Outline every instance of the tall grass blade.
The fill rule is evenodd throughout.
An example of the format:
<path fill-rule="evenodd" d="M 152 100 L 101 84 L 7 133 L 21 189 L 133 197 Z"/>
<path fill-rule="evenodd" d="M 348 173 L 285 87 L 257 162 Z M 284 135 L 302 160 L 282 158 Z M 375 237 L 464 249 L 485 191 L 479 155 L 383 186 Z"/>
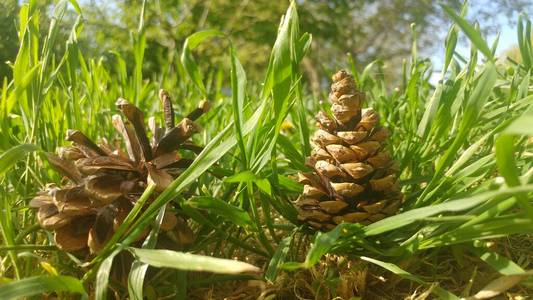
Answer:
<path fill-rule="evenodd" d="M 181 61 L 187 73 L 201 93 L 205 97 L 207 93 L 205 85 L 204 85 L 202 76 L 195 60 L 192 54 L 192 50 L 193 50 L 201 43 L 205 40 L 212 37 L 221 36 L 225 34 L 217 30 L 206 30 L 204 31 L 197 32 L 191 35 L 185 40 L 181 56 Z"/>
<path fill-rule="evenodd" d="M 81 282 L 76 278 L 69 276 L 46 276 L 37 276 L 25 278 L 20 280 L 0 285 L 0 299 L 20 299 L 33 296 L 41 296 L 45 293 L 50 292 L 66 292 L 80 294 L 82 299 L 88 299 L 88 296 Z"/>
<path fill-rule="evenodd" d="M 250 264 L 234 260 L 217 258 L 206 256 L 167 250 L 158 250 L 134 248 L 131 247 L 127 249 L 140 261 L 155 267 L 162 267 L 201 272 L 208 272 L 226 274 L 256 273 L 260 272 L 260 269 Z"/>
<path fill-rule="evenodd" d="M 97 276 L 96 275 L 95 298 L 98 299 L 107 299 L 107 295 L 109 278 L 113 261 L 116 255 L 119 254 L 122 249 L 119 248 L 113 252 L 103 260 L 98 269 Z"/>
<path fill-rule="evenodd" d="M 30 144 L 24 144 L 18 145 L 13 147 L 8 150 L 3 152 L 0 156 L 0 178 L 13 167 L 14 164 L 25 157 L 29 153 L 38 150 L 37 146 Z"/>
<path fill-rule="evenodd" d="M 462 17 L 458 15 L 449 7 L 445 5 L 441 6 L 451 19 L 458 25 L 471 41 L 485 56 L 489 60 L 494 60 L 493 53 L 484 39 L 476 28 L 470 24 Z"/>
<path fill-rule="evenodd" d="M 368 257 L 363 256 L 359 258 L 363 259 L 362 260 L 370 262 L 379 266 L 403 278 L 429 287 L 431 285 L 418 277 L 402 269 L 394 264 L 385 262 Z M 459 300 L 459 298 L 452 293 L 442 288 L 438 287 L 434 287 L 431 292 L 436 295 L 441 299 Z"/>

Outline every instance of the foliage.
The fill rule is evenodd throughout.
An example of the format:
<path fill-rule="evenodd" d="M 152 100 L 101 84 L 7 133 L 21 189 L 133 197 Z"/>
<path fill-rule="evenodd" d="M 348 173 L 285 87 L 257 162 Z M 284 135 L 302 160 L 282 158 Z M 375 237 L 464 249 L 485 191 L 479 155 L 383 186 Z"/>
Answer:
<path fill-rule="evenodd" d="M 108 293 L 107 284 L 116 295 L 140 299 L 142 294 L 154 293 L 160 297 L 172 295 L 185 299 L 189 290 L 229 280 L 258 278 L 255 274 L 235 274 L 258 270 L 248 264 L 262 268 L 265 279 L 275 282 L 284 274 L 312 268 L 324 259 L 324 254 L 343 256 L 363 266 L 373 264 L 426 288 L 441 298 L 456 299 L 459 295 L 422 279 L 415 271 L 401 269 L 405 261 L 461 246 L 457 255 L 471 253 L 505 276 L 493 286 L 511 278 L 514 285 L 527 276 L 528 262 L 512 262 L 482 241 L 533 233 L 531 138 L 533 125 L 531 66 L 523 62 L 502 66 L 494 58 L 494 46 L 484 39 L 478 29 L 452 8 L 441 8 L 455 21 L 447 35 L 444 49 L 445 65 L 435 86 L 430 83 L 431 61 L 419 57 L 415 40 L 409 64 L 404 66 L 399 87 L 389 90 L 377 61 L 360 70 L 349 58 L 347 66 L 354 75 L 358 86 L 367 93 L 368 103 L 381 113 L 382 122 L 392 130 L 391 151 L 401 164 L 403 190 L 407 197 L 400 213 L 370 225 L 342 224 L 331 232 L 315 234 L 297 222 L 292 202 L 303 188 L 291 178 L 299 171 L 305 169 L 304 160 L 309 151 L 309 125 L 320 106 L 302 82 L 300 66 L 312 43 L 311 35 L 302 31 L 295 3 L 290 5 L 279 27 L 262 81 L 249 79 L 240 59 L 239 42 L 231 35 L 217 31 L 202 31 L 185 37 L 179 60 L 170 55 L 150 80 L 142 71 L 149 50 L 150 13 L 137 12 L 140 18 L 136 26 L 130 25 L 133 42 L 129 44 L 135 59 L 129 60 L 116 51 L 108 61 L 85 55 L 79 38 L 84 22 L 81 17 L 73 24 L 66 42 L 59 38 L 62 20 L 77 1 L 58 1 L 53 12 L 55 19 L 44 38 L 39 32 L 38 8 L 33 1 L 21 5 L 19 22 L 20 46 L 13 67 L 13 81 L 4 83 L 0 97 L 1 168 L 0 202 L 2 241 L 1 291 L 10 297 L 25 296 L 36 293 L 89 293 L 90 287 L 102 298 Z M 49 233 L 35 226 L 35 212 L 29 209 L 28 202 L 44 182 L 61 181 L 29 143 L 44 151 L 51 151 L 65 143 L 63 136 L 68 128 L 78 128 L 91 137 L 113 139 L 111 116 L 115 109 L 113 105 L 119 96 L 132 100 L 145 112 L 158 112 L 157 90 L 164 87 L 178 103 L 176 111 L 180 117 L 204 97 L 212 101 L 213 109 L 197 121 L 203 125 L 202 136 L 196 140 L 205 147 L 191 166 L 184 172 L 142 212 L 135 207 L 103 251 L 96 256 L 79 258 L 57 250 Z M 145 227 L 161 222 L 167 203 L 189 220 L 196 234 L 195 244 L 182 251 L 155 250 L 159 227 L 155 225 L 143 243 L 136 242 Z M 220 52 L 229 65 L 206 69 L 202 48 Z M 125 261 L 124 256 L 133 259 L 126 284 L 111 271 L 114 264 Z M 461 32 L 471 41 L 470 57 L 460 57 L 454 50 Z M 139 208 L 155 190 L 150 185 L 139 201 Z M 521 43 L 522 55 L 531 57 L 533 53 L 527 43 Z M 244 260 L 219 267 L 224 261 L 205 256 Z M 226 274 L 196 273 L 199 269 L 222 272 Z M 158 7 L 147 4 L 146 12 Z M 159 123 L 164 116 L 156 114 Z"/>
<path fill-rule="evenodd" d="M 325 78 L 337 68 L 348 52 L 360 68 L 378 58 L 386 64 L 385 72 L 389 78 L 397 79 L 401 71 L 402 60 L 408 58 L 411 48 L 411 24 L 415 23 L 420 51 L 426 55 L 435 50 L 449 23 L 447 16 L 435 1 L 401 1 L 337 0 L 333 1 L 305 0 L 300 5 L 301 24 L 302 31 L 312 34 L 316 41 L 302 65 L 315 94 Z M 259 81 L 263 75 L 262 71 L 267 65 L 270 48 L 276 38 L 279 18 L 285 11 L 288 1 L 179 0 L 161 0 L 147 6 L 144 15 L 146 35 L 146 42 L 143 69 L 148 78 L 174 69 L 173 63 L 186 37 L 197 31 L 216 29 L 225 33 L 239 50 L 241 60 L 249 78 Z M 114 52 L 119 52 L 130 66 L 134 58 L 130 45 L 131 40 L 130 29 L 138 27 L 138 16 L 143 1 L 116 0 L 112 1 L 84 1 L 79 3 L 83 9 L 84 29 L 78 38 L 81 49 L 91 57 L 103 56 L 106 61 L 114 61 Z M 487 3 L 472 1 L 467 19 L 476 19 L 481 23 L 484 33 L 497 31 L 502 24 L 513 19 L 517 11 L 531 12 L 533 8 L 526 0 L 498 1 Z M 217 70 L 219 65 L 228 70 L 230 65 L 224 54 L 227 41 L 220 39 L 213 39 L 220 47 L 201 45 L 198 53 L 205 58 L 202 66 L 206 73 Z M 10 47 L 5 54 L 7 59 L 13 61 L 16 53 L 16 34 L 13 27 L 17 10 L 13 15 L 7 15 L 7 24 L 5 36 L 11 38 L 11 43 L 3 44 Z M 46 34 L 52 11 L 53 0 L 36 0 L 41 12 L 41 33 Z M 67 36 L 68 30 L 76 20 L 75 12 L 69 11 L 63 22 L 62 31 Z M 460 7 L 462 1 L 446 0 L 447 4 L 456 9 Z M 0 78 L 10 73 L 0 71 Z M 504 17 L 494 18 L 495 13 Z"/>

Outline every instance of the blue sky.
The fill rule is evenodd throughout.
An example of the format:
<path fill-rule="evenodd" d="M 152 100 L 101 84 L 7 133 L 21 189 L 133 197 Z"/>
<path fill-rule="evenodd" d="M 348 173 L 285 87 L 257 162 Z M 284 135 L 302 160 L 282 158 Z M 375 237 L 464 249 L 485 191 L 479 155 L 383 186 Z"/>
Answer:
<path fill-rule="evenodd" d="M 502 25 L 500 28 L 500 36 L 498 46 L 496 52 L 497 56 L 501 55 L 508 49 L 516 45 L 517 45 L 517 40 L 516 25 L 509 25 L 507 19 L 502 16 L 498 16 Z M 434 72 L 431 77 L 431 82 L 436 84 L 439 79 L 440 73 L 443 64 L 444 54 L 444 36 L 437 48 L 438 50 L 431 53 L 430 57 L 434 66 Z M 462 42 L 459 42 L 456 48 L 456 52 L 468 58 L 470 51 L 470 42 L 465 38 L 463 33 L 461 31 L 462 38 Z M 487 36 L 485 36 L 490 47 L 495 40 L 498 32 L 494 33 Z"/>

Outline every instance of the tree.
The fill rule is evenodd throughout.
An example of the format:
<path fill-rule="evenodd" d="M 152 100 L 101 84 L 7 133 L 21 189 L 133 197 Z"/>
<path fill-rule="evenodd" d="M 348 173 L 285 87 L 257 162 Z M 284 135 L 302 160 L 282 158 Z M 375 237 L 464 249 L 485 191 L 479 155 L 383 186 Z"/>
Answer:
<path fill-rule="evenodd" d="M 0 2 L 0 75 L 0 80 L 6 77 L 11 78 L 11 69 L 7 62 L 9 61 L 14 62 L 18 48 L 18 40 L 16 23 L 16 19 L 18 11 L 18 0 L 4 0 Z"/>
<path fill-rule="evenodd" d="M 411 23 L 416 23 L 417 41 L 421 53 L 429 54 L 434 50 L 434 46 L 441 43 L 448 25 L 448 21 L 437 1 L 423 0 L 299 0 L 301 30 L 313 34 L 312 51 L 303 64 L 307 74 L 316 87 L 320 82 L 322 74 L 331 73 L 331 69 L 346 63 L 346 53 L 350 53 L 360 68 L 378 57 L 389 66 L 387 72 L 393 74 L 401 69 L 401 60 L 410 53 L 412 41 Z M 213 28 L 218 29 L 228 34 L 238 49 L 239 57 L 245 66 L 249 77 L 260 80 L 268 61 L 270 49 L 275 39 L 277 25 L 289 1 L 215 0 L 157 0 L 147 2 L 145 17 L 147 41 L 144 70 L 146 75 L 157 74 L 166 69 L 168 62 L 175 60 L 186 37 L 196 31 Z M 131 62 L 131 52 L 130 33 L 137 28 L 142 1 L 136 0 L 91 0 L 82 6 L 86 26 L 82 40 L 87 54 L 109 56 L 109 51 L 121 52 Z M 495 0 L 470 3 L 469 18 L 478 20 L 485 30 L 492 31 L 503 23 L 512 20 L 515 12 L 533 10 L 533 4 L 526 0 Z M 229 68 L 225 40 L 214 39 L 208 44 L 203 44 L 195 53 L 206 68 Z M 442 2 L 459 10 L 462 4 L 459 0 L 446 0 Z"/>

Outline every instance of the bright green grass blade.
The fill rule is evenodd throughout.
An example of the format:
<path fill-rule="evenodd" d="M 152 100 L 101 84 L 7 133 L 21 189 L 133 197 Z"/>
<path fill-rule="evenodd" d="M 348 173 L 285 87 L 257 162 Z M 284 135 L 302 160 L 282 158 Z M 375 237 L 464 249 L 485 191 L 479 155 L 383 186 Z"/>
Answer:
<path fill-rule="evenodd" d="M 234 121 L 235 128 L 238 145 L 241 152 L 241 161 L 244 169 L 248 169 L 248 161 L 245 144 L 242 132 L 243 122 L 244 119 L 243 114 L 244 110 L 245 90 L 247 82 L 246 74 L 238 58 L 233 45 L 230 49 L 231 63 L 231 80 L 232 98 L 232 102 Z"/>
<path fill-rule="evenodd" d="M 245 171 L 240 173 L 239 173 L 226 178 L 225 182 L 232 183 L 255 183 L 259 188 L 261 190 L 268 195 L 272 195 L 272 188 L 268 179 L 259 177 L 252 172 L 250 171 Z"/>
<path fill-rule="evenodd" d="M 95 291 L 95 299 L 107 299 L 108 283 L 112 265 L 115 257 L 122 249 L 120 248 L 113 252 L 103 260 L 99 267 L 97 272 L 95 286 L 96 284 Z"/>
<path fill-rule="evenodd" d="M 232 183 L 251 182 L 255 181 L 259 179 L 257 175 L 256 175 L 251 171 L 244 171 L 226 178 L 224 181 L 230 183 Z"/>
<path fill-rule="evenodd" d="M 50 292 L 65 292 L 81 294 L 82 299 L 89 299 L 81 282 L 76 278 L 68 276 L 36 276 L 22 279 L 18 281 L 12 282 L 6 284 L 0 285 L 0 299 L 19 299 L 32 296 L 41 296 L 45 293 Z"/>
<path fill-rule="evenodd" d="M 11 112 L 18 100 L 20 100 L 24 92 L 37 77 L 39 69 L 42 67 L 40 63 L 31 68 L 31 69 L 24 73 L 24 75 L 19 83 L 15 85 L 15 89 L 10 95 L 5 103 L 2 103 L 2 106 L 6 106 L 3 109 L 5 112 L 7 114 Z"/>
<path fill-rule="evenodd" d="M 299 82 L 296 94 L 298 105 L 296 114 L 299 126 L 298 127 L 299 132 L 301 141 L 303 146 L 303 153 L 308 154 L 311 149 L 309 139 L 309 129 L 306 116 L 307 116 L 306 108 L 303 94 L 302 89 L 302 84 Z M 301 37 L 298 44 L 296 48 L 296 63 L 300 62 L 305 56 L 308 52 L 311 46 L 312 36 L 308 33 L 304 33 Z M 293 80 L 297 80 L 296 79 L 293 73 Z M 297 69 L 297 65 L 293 68 Z"/>
<path fill-rule="evenodd" d="M 460 156 L 451 166 L 444 175 L 448 177 L 452 176 L 458 171 L 462 168 L 464 169 L 464 164 L 469 161 L 472 157 L 477 152 L 479 148 L 483 146 L 488 138 L 493 135 L 493 132 L 489 132 L 489 133 L 485 135 L 465 150 Z"/>
<path fill-rule="evenodd" d="M 519 186 L 521 183 L 519 178 L 520 174 L 516 164 L 515 153 L 515 146 L 516 136 L 512 134 L 514 130 L 521 132 L 525 129 L 529 131 L 533 131 L 532 127 L 528 128 L 524 128 L 519 124 L 512 128 L 505 130 L 504 134 L 500 135 L 497 139 L 495 144 L 496 152 L 495 150 L 496 161 L 500 173 L 504 178 L 508 186 L 512 187 L 515 186 Z M 523 208 L 528 212 L 529 216 L 533 218 L 533 208 L 524 194 L 517 194 L 516 198 L 517 198 Z M 525 118 L 533 119 L 532 114 L 525 114 L 517 120 L 522 120 Z"/>
<path fill-rule="evenodd" d="M 362 256 L 360 258 L 365 261 L 367 261 L 377 265 L 403 278 L 420 284 L 426 286 L 430 286 L 430 284 L 424 281 L 418 277 L 402 269 L 396 265 L 391 263 L 385 262 L 368 257 Z M 434 287 L 432 293 L 436 295 L 441 299 L 459 300 L 459 298 L 452 293 L 444 289 L 439 287 Z"/>
<path fill-rule="evenodd" d="M 265 273 L 265 279 L 271 282 L 274 282 L 277 276 L 280 267 L 284 264 L 292 242 L 294 235 L 296 231 L 293 231 L 293 233 L 281 240 L 275 252 L 270 261 L 267 269 Z"/>
<path fill-rule="evenodd" d="M 337 226 L 332 230 L 328 232 L 318 232 L 315 237 L 312 246 L 307 253 L 307 255 L 304 262 L 300 263 L 294 262 L 289 262 L 284 264 L 281 268 L 288 270 L 293 270 L 301 268 L 310 268 L 320 261 L 323 255 L 329 252 L 344 231 L 348 231 L 351 226 L 357 228 L 360 226 L 358 224 L 346 223 L 342 223 Z"/>
<path fill-rule="evenodd" d="M 277 141 L 279 145 L 279 149 L 291 162 L 297 170 L 306 170 L 307 168 L 305 165 L 305 156 L 296 149 L 295 145 L 284 135 L 279 135 Z"/>
<path fill-rule="evenodd" d="M 529 135 L 533 135 L 533 106 L 530 106 L 530 109 L 524 113 L 524 114 L 514 121 L 506 128 L 504 132 L 508 134 Z"/>
<path fill-rule="evenodd" d="M 507 185 L 511 187 L 520 185 L 519 172 L 516 166 L 515 157 L 514 158 L 515 148 L 514 144 L 516 139 L 515 136 L 504 134 L 498 137 L 495 144 L 496 150 L 496 162 L 501 175 L 505 178 Z"/>
<path fill-rule="evenodd" d="M 469 97 L 466 106 L 464 114 L 462 116 L 458 134 L 450 148 L 439 162 L 436 167 L 435 173 L 439 175 L 451 162 L 454 157 L 456 152 L 464 142 L 469 132 L 476 122 L 482 109 L 490 96 L 492 89 L 496 81 L 497 75 L 495 66 L 489 62 L 486 66 Z"/>
<path fill-rule="evenodd" d="M 69 1 L 74 8 L 77 13 L 81 15 L 82 13 L 82 11 L 77 1 L 75 0 L 69 0 Z"/>
<path fill-rule="evenodd" d="M 503 237 L 516 234 L 529 234 L 533 233 L 533 221 L 530 217 L 525 217 L 514 214 L 509 216 L 492 218 L 482 223 L 472 225 L 467 227 L 463 227 L 456 230 L 450 231 L 436 237 L 428 239 L 420 243 L 420 249 L 425 249 L 445 246 L 483 239 L 490 239 Z"/>
<path fill-rule="evenodd" d="M 525 14 L 520 14 L 519 17 L 517 26 L 518 42 L 518 46 L 520 51 L 522 62 L 526 69 L 530 69 L 532 65 L 533 61 L 533 48 L 532 48 L 530 35 L 527 34 L 527 30 L 524 29 L 524 24 L 525 22 L 526 28 L 531 27 L 531 23 Z"/>
<path fill-rule="evenodd" d="M 495 252 L 490 251 L 486 249 L 478 248 L 472 248 L 471 251 L 475 253 L 478 257 L 489 265 L 498 272 L 503 275 L 508 275 L 522 273 L 526 272 L 522 268 L 512 261 L 502 256 Z"/>
<path fill-rule="evenodd" d="M 155 184 L 149 184 L 141 196 L 137 201 L 134 206 L 130 211 L 120 226 L 114 232 L 114 233 L 104 248 L 99 254 L 93 261 L 93 262 L 101 259 L 111 252 L 116 245 L 126 232 L 131 228 L 136 228 L 131 226 L 141 211 L 145 203 L 150 199 L 150 195 L 154 192 L 155 188 Z"/>
<path fill-rule="evenodd" d="M 490 95 L 497 78 L 497 73 L 495 67 L 492 63 L 488 63 L 479 77 L 470 95 L 467 100 L 465 110 L 462 116 L 457 134 L 454 139 L 451 145 L 440 158 L 436 164 L 434 173 L 432 179 L 422 194 L 417 200 L 416 204 L 419 205 L 428 201 L 428 194 L 431 194 L 436 186 L 441 182 L 442 176 L 447 168 L 453 163 L 458 151 L 465 142 L 471 129 L 474 127 L 485 104 Z"/>
<path fill-rule="evenodd" d="M 128 276 L 128 292 L 130 299 L 139 300 L 143 300 L 143 288 L 145 277 L 145 275 L 149 265 L 141 262 L 136 259 L 132 264 L 130 272 Z M 148 236 L 143 243 L 142 248 L 145 249 L 152 249 L 156 246 L 159 230 L 160 232 L 160 226 L 165 214 L 166 208 L 164 205 L 160 210 L 158 215 Z"/>
<path fill-rule="evenodd" d="M 297 29 L 298 19 L 296 9 L 294 2 L 292 2 L 284 17 L 282 23 L 279 28 L 278 35 L 271 53 L 269 68 L 267 72 L 267 76 L 272 81 L 266 80 L 264 89 L 269 93 L 271 90 L 274 103 L 273 108 L 275 115 L 279 115 L 283 109 L 286 96 L 291 88 L 291 76 L 292 72 L 291 53 L 291 48 L 294 44 L 292 39 L 297 33 Z"/>
<path fill-rule="evenodd" d="M 143 300 L 143 288 L 145 276 L 147 270 L 149 265 L 136 260 L 132 265 L 128 278 L 128 292 L 130 299 L 135 300 Z"/>
<path fill-rule="evenodd" d="M 206 96 L 206 88 L 203 82 L 202 76 L 195 60 L 192 54 L 192 50 L 193 50 L 201 43 L 205 40 L 212 37 L 219 36 L 224 36 L 224 33 L 217 30 L 206 30 L 204 31 L 197 32 L 191 35 L 186 39 L 184 43 L 181 57 L 181 61 L 187 73 L 193 82 L 203 95 Z"/>
<path fill-rule="evenodd" d="M 162 267 L 201 272 L 207 272 L 227 274 L 256 273 L 260 272 L 260 269 L 250 264 L 234 260 L 217 258 L 206 256 L 167 250 L 163 250 L 141 249 L 131 247 L 127 249 L 140 261 L 149 265 L 160 268 Z"/>
<path fill-rule="evenodd" d="M 215 215 L 220 216 L 229 221 L 239 226 L 247 228 L 253 228 L 254 224 L 247 212 L 240 208 L 230 204 L 224 201 L 216 199 L 212 197 L 204 196 L 194 197 L 185 202 L 192 207 L 198 209 L 202 209 L 206 210 Z"/>
<path fill-rule="evenodd" d="M 480 33 L 475 27 L 470 24 L 462 17 L 458 15 L 449 7 L 445 5 L 441 5 L 444 10 L 450 17 L 462 30 L 477 48 L 485 55 L 487 59 L 492 60 L 494 59 L 492 52 L 488 45 Z"/>
<path fill-rule="evenodd" d="M 460 199 L 449 201 L 441 204 L 419 208 L 407 211 L 397 215 L 392 216 L 369 225 L 364 228 L 365 234 L 366 236 L 370 236 L 380 234 L 397 229 L 428 217 L 445 212 L 454 212 L 461 211 L 475 207 L 495 197 L 502 196 L 511 196 L 517 193 L 524 192 L 529 192 L 533 191 L 533 185 L 527 185 L 523 186 L 503 189 L 498 191 L 492 191 Z"/>
<path fill-rule="evenodd" d="M 443 87 L 442 83 L 438 83 L 436 88 L 433 93 L 427 105 L 426 109 L 420 122 L 418 126 L 417 132 L 418 136 L 423 137 L 428 132 L 427 128 L 433 118 L 437 112 L 442 94 Z"/>
<path fill-rule="evenodd" d="M 304 262 L 304 267 L 309 268 L 313 266 L 321 259 L 323 255 L 327 253 L 335 243 L 341 234 L 341 232 L 347 227 L 352 225 L 344 223 L 337 226 L 336 228 L 329 232 L 323 233 L 324 232 L 319 232 L 314 240 L 313 246 L 311 248 L 308 252 L 306 258 Z"/>
<path fill-rule="evenodd" d="M 0 155 L 0 178 L 18 161 L 22 159 L 29 153 L 37 150 L 38 149 L 35 145 L 29 144 L 24 144 L 15 146 L 8 150 L 4 152 Z"/>

